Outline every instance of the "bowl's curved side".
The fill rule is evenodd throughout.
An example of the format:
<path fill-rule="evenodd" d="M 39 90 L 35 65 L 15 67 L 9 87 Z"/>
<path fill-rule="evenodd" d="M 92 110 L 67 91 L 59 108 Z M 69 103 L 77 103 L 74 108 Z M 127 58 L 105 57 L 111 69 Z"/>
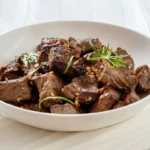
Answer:
<path fill-rule="evenodd" d="M 132 117 L 136 114 L 139 113 L 144 110 L 149 103 L 150 100 L 148 96 L 141 101 L 143 102 L 133 104 L 133 105 L 118 109 L 104 112 L 81 115 L 68 115 L 43 113 L 25 110 L 24 109 L 12 106 L 3 102 L 0 102 L 0 111 L 5 115 L 14 120 L 31 126 L 49 130 L 62 131 L 83 131 L 96 129 L 105 127 L 119 123 L 128 119 Z"/>
<path fill-rule="evenodd" d="M 4 34 L 0 37 L 0 49 L 4 49 L 4 51 L 1 51 L 1 55 L 3 55 L 3 59 L 0 60 L 0 64 L 5 64 L 12 59 L 13 55 L 14 56 L 20 55 L 22 52 L 26 52 L 33 51 L 40 42 L 41 38 L 44 37 L 60 37 L 67 38 L 71 36 L 78 38 L 97 37 L 102 41 L 106 43 L 110 42 L 113 48 L 120 46 L 128 50 L 133 57 L 136 62 L 137 62 L 136 65 L 140 65 L 142 63 L 147 63 L 148 65 L 149 59 L 148 59 L 144 57 L 149 57 L 146 55 L 142 53 L 147 53 L 149 52 L 150 42 L 149 38 L 141 34 L 131 30 L 121 27 L 104 23 L 93 22 L 81 21 L 61 21 L 59 22 L 54 22 L 38 24 L 20 28 Z M 141 60 L 144 62 L 138 61 L 136 60 Z"/>
<path fill-rule="evenodd" d="M 105 43 L 109 42 L 113 47 L 120 46 L 128 50 L 133 57 L 136 63 L 136 66 L 143 64 L 150 64 L 150 60 L 148 55 L 149 51 L 150 43 L 150 39 L 147 37 L 133 31 L 119 27 L 107 24 L 102 23 L 82 22 L 54 22 L 52 23 L 46 23 L 35 25 L 30 26 L 18 29 L 0 36 L 0 49 L 2 49 L 1 54 L 3 56 L 0 60 L 0 65 L 3 65 L 9 62 L 13 57 L 25 52 L 33 51 L 39 43 L 42 37 L 61 37 L 68 38 L 69 36 L 73 36 L 78 38 L 93 37 L 97 37 Z M 90 130 L 104 127 L 112 125 L 123 121 L 130 118 L 140 111 L 144 109 L 148 104 L 150 99 L 147 97 L 139 102 L 130 105 L 125 107 L 110 111 L 99 113 L 95 113 L 83 115 L 60 115 L 41 113 L 26 110 L 12 106 L 3 102 L 0 102 L 0 112 L 1 112 L 8 117 L 25 124 L 45 129 L 61 131 L 77 131 Z"/>

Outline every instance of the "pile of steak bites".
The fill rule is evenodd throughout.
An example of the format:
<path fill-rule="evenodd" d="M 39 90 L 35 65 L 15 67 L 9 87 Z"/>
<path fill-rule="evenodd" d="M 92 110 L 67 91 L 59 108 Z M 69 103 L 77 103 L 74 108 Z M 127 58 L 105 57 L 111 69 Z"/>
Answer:
<path fill-rule="evenodd" d="M 70 36 L 67 40 L 59 38 L 43 38 L 40 45 L 37 47 L 37 51 L 32 53 L 24 53 L 12 61 L 7 65 L 0 68 L 0 99 L 3 101 L 22 108 L 36 111 L 53 113 L 64 114 L 74 114 L 100 112 L 118 108 L 131 104 L 140 100 L 138 93 L 145 92 L 150 90 L 150 69 L 147 65 L 143 65 L 135 69 L 134 68 L 134 62 L 131 56 L 126 51 L 119 47 L 110 54 L 117 57 L 124 55 L 127 55 L 120 60 L 129 65 L 125 66 L 114 67 L 107 59 L 99 59 L 95 61 L 88 59 L 88 57 L 95 58 L 99 57 L 91 47 L 90 41 L 100 53 L 104 47 L 104 45 L 98 38 L 76 39 Z"/>

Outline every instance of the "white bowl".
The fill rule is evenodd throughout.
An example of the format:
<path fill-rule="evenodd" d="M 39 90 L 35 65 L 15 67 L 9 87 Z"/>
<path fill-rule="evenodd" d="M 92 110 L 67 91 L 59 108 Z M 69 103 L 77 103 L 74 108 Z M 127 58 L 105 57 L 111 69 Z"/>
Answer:
<path fill-rule="evenodd" d="M 150 45 L 150 39 L 142 34 L 120 27 L 108 24 L 91 22 L 53 22 L 34 25 L 21 28 L 10 32 L 0 36 L 0 45 L 1 55 L 0 64 L 1 66 L 8 63 L 11 59 L 12 61 L 15 56 L 22 54 L 20 53 L 34 51 L 39 43 L 42 37 L 60 37 L 67 38 L 71 36 L 79 38 L 93 37 L 97 37 L 105 43 L 109 43 L 115 48 L 119 46 L 127 50 L 135 60 L 136 67 L 143 64 L 150 64 L 150 57 L 149 53 Z M 150 96 L 148 96 L 135 103 L 118 109 L 97 113 L 70 115 L 43 113 L 26 110 L 10 105 L 0 101 L 0 112 L 5 115 L 14 120 L 18 121 L 22 123 L 36 127 L 50 130 L 65 131 L 80 131 L 89 130 L 106 127 L 126 120 L 132 117 L 139 112 L 145 109 L 145 107 L 149 104 L 150 100 Z"/>

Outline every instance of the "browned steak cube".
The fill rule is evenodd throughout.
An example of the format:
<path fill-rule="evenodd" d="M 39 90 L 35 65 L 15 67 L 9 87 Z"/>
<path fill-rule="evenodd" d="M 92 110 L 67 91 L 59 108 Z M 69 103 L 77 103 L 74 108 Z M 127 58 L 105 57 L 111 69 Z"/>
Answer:
<path fill-rule="evenodd" d="M 122 96 L 124 97 L 122 98 L 125 105 L 126 105 L 136 102 L 140 100 L 140 98 L 135 91 L 131 91 L 133 92 L 128 93 Z"/>
<path fill-rule="evenodd" d="M 122 101 L 118 101 L 113 107 L 113 109 L 115 109 L 125 106 L 125 103 Z"/>
<path fill-rule="evenodd" d="M 88 104 L 93 102 L 98 98 L 99 94 L 98 89 L 95 85 L 97 85 L 97 84 L 94 78 L 93 79 L 86 75 L 84 75 L 77 78 L 74 78 L 70 84 L 65 86 L 62 90 L 62 92 L 63 96 L 69 99 L 74 101 L 77 97 L 79 101 L 79 103 L 84 104 Z"/>
<path fill-rule="evenodd" d="M 39 69 L 39 72 L 43 74 L 50 72 L 49 66 L 49 62 L 41 62 L 40 65 L 41 69 Z"/>
<path fill-rule="evenodd" d="M 40 76 L 33 77 L 32 80 L 36 86 L 39 92 L 40 93 L 43 87 L 43 84 L 47 81 L 49 74 L 49 73 L 45 74 L 44 74 Z"/>
<path fill-rule="evenodd" d="M 47 46 L 49 46 L 53 47 L 54 46 L 67 44 L 67 40 L 60 38 L 42 38 L 41 41 L 40 47 L 38 48 L 41 48 L 37 50 L 41 51 L 42 49 L 43 48 Z"/>
<path fill-rule="evenodd" d="M 80 70 L 79 66 L 78 65 L 74 65 L 74 60 L 79 59 L 80 57 L 81 51 L 73 49 L 67 48 L 63 46 L 60 46 L 56 47 L 52 47 L 49 55 L 49 62 L 50 70 L 51 70 L 58 74 L 59 75 L 63 75 L 64 72 L 71 57 L 72 56 L 74 56 L 73 61 L 71 64 L 71 65 L 68 70 L 65 74 L 66 76 L 71 77 L 71 78 L 76 76 L 81 73 Z"/>
<path fill-rule="evenodd" d="M 86 53 L 92 51 L 91 47 L 89 43 L 91 41 L 94 45 L 96 47 L 99 49 L 101 49 L 102 45 L 102 44 L 99 40 L 98 38 L 93 38 L 81 39 L 83 40 L 76 39 L 72 37 L 69 37 L 68 42 L 69 40 L 69 45 L 71 48 L 80 50 L 82 53 Z"/>
<path fill-rule="evenodd" d="M 138 83 L 137 90 L 140 91 L 146 91 L 150 90 L 150 68 L 146 65 L 145 65 L 138 67 L 136 70 L 136 74 L 138 79 Z"/>
<path fill-rule="evenodd" d="M 41 42 L 41 45 L 38 46 L 38 53 L 40 54 L 39 57 L 39 62 L 47 62 L 48 61 L 48 57 L 51 47 L 55 47 L 55 46 L 67 44 L 67 41 L 65 39 L 55 38 L 43 38 Z"/>
<path fill-rule="evenodd" d="M 59 104 L 51 106 L 50 109 L 51 113 L 60 114 L 78 114 L 81 112 L 75 108 L 72 104 L 66 103 L 67 104 L 59 105 Z"/>
<path fill-rule="evenodd" d="M 140 98 L 135 91 L 132 91 L 132 92 L 124 94 L 121 99 L 121 100 L 116 103 L 113 108 L 114 109 L 125 106 L 131 104 L 140 100 Z"/>
<path fill-rule="evenodd" d="M 17 102 L 25 100 L 31 100 L 32 96 L 31 90 L 28 84 L 29 80 L 27 77 L 23 77 L 25 78 L 15 79 L 17 80 L 1 81 L 0 84 L 0 100 L 8 102 Z"/>
<path fill-rule="evenodd" d="M 0 70 L 0 81 L 2 81 L 2 79 L 5 80 L 3 76 L 3 74 L 6 69 L 6 67 L 1 67 Z"/>
<path fill-rule="evenodd" d="M 39 53 L 38 51 L 39 55 L 38 60 L 40 62 L 47 62 L 48 61 L 48 57 L 51 47 L 52 46 L 48 46 L 44 47 Z"/>
<path fill-rule="evenodd" d="M 21 69 L 22 69 L 22 67 L 20 63 L 19 64 L 17 60 L 16 60 L 14 61 L 13 61 L 7 65 L 5 71 L 4 71 L 2 76 L 2 80 L 9 79 L 7 80 L 17 79 L 22 76 L 23 76 L 23 73 Z"/>
<path fill-rule="evenodd" d="M 124 62 L 130 65 L 127 67 L 132 70 L 134 70 L 134 62 L 131 56 L 127 56 L 129 57 L 126 57 L 122 59 L 123 61 Z M 115 53 L 117 55 L 129 55 L 126 50 L 122 49 L 123 48 L 118 47 Z"/>
<path fill-rule="evenodd" d="M 126 67 L 117 67 L 113 68 L 109 66 L 111 65 L 106 61 L 105 60 L 101 61 L 97 62 L 98 63 L 94 66 L 94 70 L 98 79 L 98 81 L 105 85 L 109 85 L 114 88 L 117 89 L 122 90 L 128 92 L 134 90 L 135 90 L 137 83 L 137 78 L 135 74 L 134 75 L 133 71 Z"/>
<path fill-rule="evenodd" d="M 33 79 L 33 80 L 37 87 L 38 88 L 40 100 L 41 100 L 47 97 L 52 96 L 61 96 L 61 89 L 63 88 L 64 84 L 61 78 L 60 78 L 53 73 L 55 72 L 52 72 L 45 74 L 41 76 L 39 76 Z M 44 102 L 43 103 L 44 107 L 48 108 L 49 107 L 52 105 L 61 103 L 61 100 L 55 99 L 51 99 L 49 100 L 48 100 Z"/>
<path fill-rule="evenodd" d="M 91 109 L 91 112 L 99 112 L 108 110 L 112 109 L 114 105 L 120 98 L 120 93 L 114 89 L 110 87 L 103 87 L 105 88 L 101 89 L 101 94 L 102 94 L 99 98 L 93 105 Z"/>
<path fill-rule="evenodd" d="M 43 106 L 41 109 L 39 109 L 38 104 L 32 103 L 25 103 L 20 107 L 22 108 L 35 111 L 45 112 L 49 112 L 47 108 L 46 110 Z"/>
<path fill-rule="evenodd" d="M 57 40 L 58 42 L 57 38 L 43 38 L 41 39 L 41 43 L 42 44 L 38 45 L 37 51 L 39 52 L 43 50 L 43 48 L 48 46 L 48 45 L 52 46 L 56 46 Z"/>

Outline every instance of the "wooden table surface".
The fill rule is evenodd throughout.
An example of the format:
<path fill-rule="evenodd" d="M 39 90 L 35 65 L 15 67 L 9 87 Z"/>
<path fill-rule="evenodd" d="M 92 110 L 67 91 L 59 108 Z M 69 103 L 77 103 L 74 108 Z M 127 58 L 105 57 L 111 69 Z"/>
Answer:
<path fill-rule="evenodd" d="M 150 4 L 150 0 L 0 0 L 0 34 L 1 34 L 19 27 L 27 25 L 32 24 L 50 21 L 69 20 L 82 20 L 97 21 L 115 24 L 140 32 L 149 36 L 150 32 L 150 10 L 149 12 Z M 127 121 L 107 128 L 84 132 L 62 132 L 48 131 L 27 126 L 11 120 L 1 115 L 0 116 L 0 150 L 15 150 L 19 149 L 24 150 L 30 150 L 39 149 L 45 150 L 49 149 L 54 150 L 62 150 L 66 149 L 77 150 L 83 149 L 92 150 L 150 150 L 150 108 L 148 107 L 144 112 L 133 118 Z"/>

